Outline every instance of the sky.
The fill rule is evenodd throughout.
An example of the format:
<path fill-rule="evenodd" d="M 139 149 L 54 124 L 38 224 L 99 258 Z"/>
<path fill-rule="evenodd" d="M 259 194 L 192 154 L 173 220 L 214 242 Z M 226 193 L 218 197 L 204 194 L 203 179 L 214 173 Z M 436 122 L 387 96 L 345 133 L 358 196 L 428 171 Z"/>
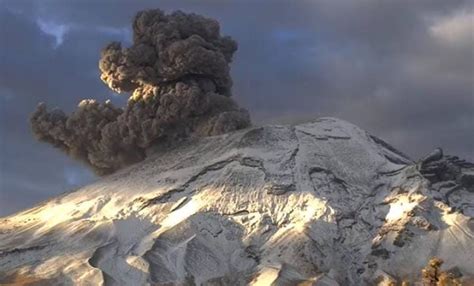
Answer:
<path fill-rule="evenodd" d="M 111 41 L 122 41 L 126 47 L 131 43 L 131 20 L 137 11 L 158 7 L 166 11 L 181 10 L 215 18 L 220 22 L 222 33 L 232 37 L 240 44 L 232 62 L 233 96 L 238 103 L 249 110 L 256 125 L 275 123 L 291 123 L 327 116 L 345 119 L 383 139 L 415 160 L 439 146 L 449 153 L 474 161 L 474 5 L 472 1 L 444 0 L 344 0 L 283 1 L 273 0 L 207 1 L 57 0 L 0 0 L 0 216 L 9 215 L 58 194 L 72 190 L 97 179 L 87 168 L 46 144 L 37 142 L 30 131 L 28 120 L 38 102 L 42 102 L 71 112 L 82 98 L 93 98 L 103 101 L 110 99 L 117 104 L 126 103 L 126 96 L 115 95 L 99 79 L 98 62 L 101 48 Z"/>

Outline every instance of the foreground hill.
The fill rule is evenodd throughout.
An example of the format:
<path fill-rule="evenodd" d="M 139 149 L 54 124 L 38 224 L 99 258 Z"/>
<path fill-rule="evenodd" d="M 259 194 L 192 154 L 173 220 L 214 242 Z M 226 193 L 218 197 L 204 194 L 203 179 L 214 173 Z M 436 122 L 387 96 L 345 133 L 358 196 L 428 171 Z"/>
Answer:
<path fill-rule="evenodd" d="M 419 279 L 420 270 L 432 256 L 444 259 L 444 266 L 468 284 L 474 272 L 474 166 L 455 157 L 444 156 L 439 149 L 420 163 L 415 163 L 382 141 L 351 124 L 334 118 L 322 118 L 313 122 L 292 126 L 257 127 L 230 134 L 185 142 L 172 148 L 157 150 L 149 159 L 80 189 L 50 200 L 29 210 L 0 219 L 0 284 L 14 283 L 56 285 L 295 285 L 305 282 L 309 285 L 370 285 L 396 280 L 414 281 Z"/>

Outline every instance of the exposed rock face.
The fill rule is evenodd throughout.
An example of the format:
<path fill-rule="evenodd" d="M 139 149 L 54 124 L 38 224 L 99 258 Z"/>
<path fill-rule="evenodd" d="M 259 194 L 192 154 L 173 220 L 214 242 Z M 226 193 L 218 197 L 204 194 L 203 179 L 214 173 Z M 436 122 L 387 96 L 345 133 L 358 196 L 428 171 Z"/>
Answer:
<path fill-rule="evenodd" d="M 437 149 L 419 163 L 418 167 L 422 175 L 430 182 L 430 186 L 433 191 L 437 193 L 434 197 L 457 209 L 470 217 L 474 216 L 473 200 L 474 186 L 474 164 L 461 159 L 455 156 L 443 156 L 441 149 Z"/>
<path fill-rule="evenodd" d="M 436 256 L 444 260 L 443 268 L 455 268 L 465 282 L 474 275 L 474 194 L 472 188 L 473 166 L 456 158 L 439 155 L 416 164 L 379 139 L 346 122 L 331 118 L 322 118 L 313 122 L 292 126 L 256 127 L 229 134 L 190 141 L 170 150 L 159 150 L 148 159 L 74 192 L 53 199 L 34 208 L 3 219 L 0 224 L 0 283 L 28 280 L 49 284 L 112 285 L 294 285 L 305 282 L 309 285 L 372 285 L 388 281 L 415 280 L 420 278 L 420 271 L 431 257 Z"/>

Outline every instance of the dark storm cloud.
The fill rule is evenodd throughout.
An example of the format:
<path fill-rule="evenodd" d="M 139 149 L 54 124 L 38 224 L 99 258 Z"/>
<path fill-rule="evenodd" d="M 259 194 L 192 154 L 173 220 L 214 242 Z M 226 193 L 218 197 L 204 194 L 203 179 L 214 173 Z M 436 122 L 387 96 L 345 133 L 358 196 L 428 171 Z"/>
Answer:
<path fill-rule="evenodd" d="M 473 53 L 473 9 L 464 2 L 410 1 L 410 4 L 401 2 L 397 5 L 393 1 L 386 5 L 382 2 L 369 9 L 370 13 L 356 13 L 357 17 L 344 17 L 341 21 L 330 23 L 336 26 L 333 35 L 338 37 L 333 41 L 343 41 L 354 48 L 324 58 L 323 69 L 339 79 L 333 81 L 330 95 L 335 97 L 333 111 L 339 116 L 360 124 L 415 156 L 437 145 L 446 147 L 447 151 L 473 159 L 474 134 Z M 340 18 L 336 16 L 338 9 L 328 9 L 333 19 Z M 353 13 L 359 9 L 350 9 Z M 466 21 L 466 16 L 472 20 Z"/>
<path fill-rule="evenodd" d="M 117 101 L 97 79 L 97 63 L 100 48 L 112 39 L 125 41 L 127 27 L 136 11 L 148 8 L 161 8 L 167 11 L 181 9 L 217 19 L 221 24 L 223 34 L 232 36 L 239 44 L 232 66 L 233 96 L 240 104 L 249 109 L 255 122 L 293 121 L 318 116 L 334 116 L 346 119 L 379 136 L 416 159 L 437 146 L 444 146 L 447 153 L 456 154 L 474 160 L 474 79 L 473 7 L 471 1 L 445 0 L 356 1 L 350 0 L 284 1 L 87 1 L 4 1 L 1 8 L 11 14 L 7 19 L 0 17 L 3 38 L 7 31 L 10 42 L 0 41 L 1 77 L 0 96 L 2 112 L 2 174 L 15 174 L 34 183 L 44 177 L 44 183 L 63 181 L 66 186 L 66 175 L 56 170 L 72 165 L 59 155 L 48 154 L 58 159 L 48 161 L 47 168 L 40 168 L 44 153 L 52 152 L 48 147 L 34 143 L 27 126 L 27 115 L 38 101 L 55 102 L 59 107 L 71 110 L 81 98 L 88 97 L 103 101 L 109 97 Z M 55 48 L 54 25 L 68 27 L 61 44 Z M 16 159 L 19 166 L 33 165 L 27 174 L 6 164 L 5 156 Z M 41 31 L 37 22 L 38 18 L 51 25 L 49 35 Z M 11 185 L 6 192 L 2 182 L 2 195 L 15 193 L 22 187 Z M 59 78 L 62 84 L 51 84 Z M 17 147 L 16 142 L 26 142 Z M 58 186 L 52 193 L 60 191 Z"/>

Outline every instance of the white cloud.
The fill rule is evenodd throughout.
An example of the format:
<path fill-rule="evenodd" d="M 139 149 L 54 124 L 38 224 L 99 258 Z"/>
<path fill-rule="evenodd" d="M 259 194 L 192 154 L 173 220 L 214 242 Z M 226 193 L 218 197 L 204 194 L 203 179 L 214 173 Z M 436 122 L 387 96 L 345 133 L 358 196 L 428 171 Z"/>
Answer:
<path fill-rule="evenodd" d="M 64 24 L 59 24 L 48 21 L 46 21 L 42 19 L 37 19 L 37 23 L 40 29 L 45 33 L 54 37 L 55 39 L 55 48 L 59 47 L 62 43 L 63 43 L 65 34 L 70 30 L 70 27 Z"/>
<path fill-rule="evenodd" d="M 430 28 L 430 32 L 433 37 L 437 39 L 448 43 L 455 44 L 472 44 L 473 39 L 474 35 L 474 11 L 469 11 L 463 10 L 449 17 L 439 18 Z"/>

